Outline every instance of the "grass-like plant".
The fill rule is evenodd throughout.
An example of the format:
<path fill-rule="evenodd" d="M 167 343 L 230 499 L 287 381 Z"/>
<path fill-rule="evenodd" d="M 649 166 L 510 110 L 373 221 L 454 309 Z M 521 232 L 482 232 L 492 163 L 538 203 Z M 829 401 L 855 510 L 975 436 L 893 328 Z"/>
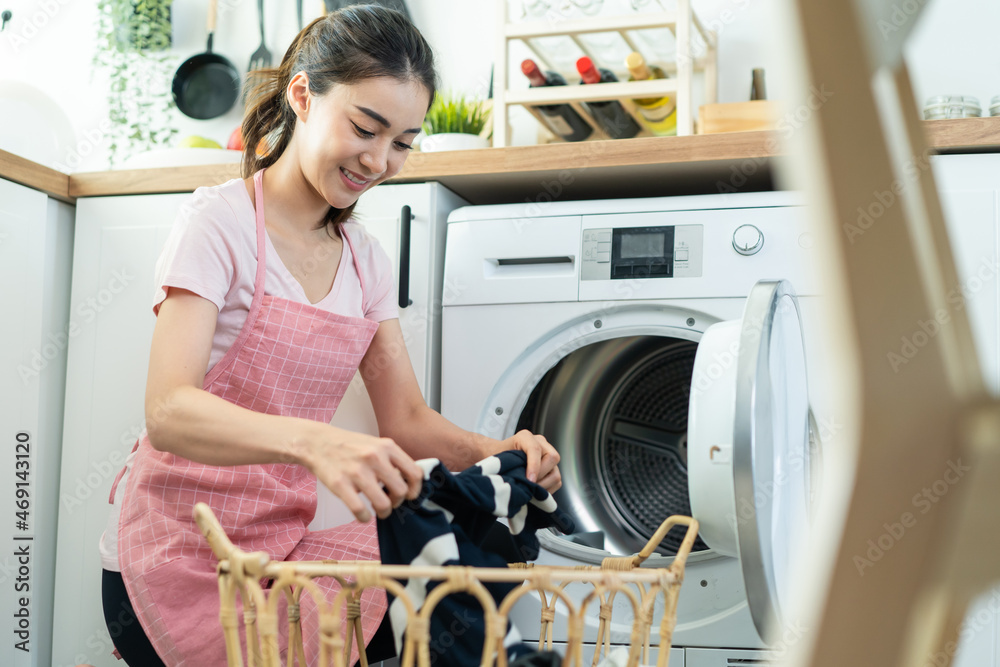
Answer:
<path fill-rule="evenodd" d="M 478 135 L 482 132 L 489 118 L 489 110 L 484 110 L 481 100 L 468 99 L 461 95 L 451 94 L 444 95 L 437 93 L 423 123 L 423 129 L 427 135 L 446 133 L 461 133 Z"/>

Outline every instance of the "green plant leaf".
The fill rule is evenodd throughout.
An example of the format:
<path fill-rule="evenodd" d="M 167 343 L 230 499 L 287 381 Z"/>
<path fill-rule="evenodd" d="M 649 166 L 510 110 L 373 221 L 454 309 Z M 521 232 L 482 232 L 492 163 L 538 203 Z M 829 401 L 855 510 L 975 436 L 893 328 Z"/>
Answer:
<path fill-rule="evenodd" d="M 448 132 L 478 134 L 483 130 L 489 117 L 488 111 L 484 112 L 481 100 L 468 99 L 461 95 L 453 94 L 442 95 L 438 92 L 425 118 L 422 129 L 428 134 L 435 134 Z"/>
<path fill-rule="evenodd" d="M 178 59 L 168 51 L 171 44 L 171 0 L 99 0 L 96 27 L 98 48 L 93 58 L 94 69 L 106 72 L 109 78 L 106 90 L 110 128 L 107 134 L 109 157 L 112 164 L 133 154 L 168 145 L 178 131 L 174 126 L 176 110 L 169 85 Z"/>

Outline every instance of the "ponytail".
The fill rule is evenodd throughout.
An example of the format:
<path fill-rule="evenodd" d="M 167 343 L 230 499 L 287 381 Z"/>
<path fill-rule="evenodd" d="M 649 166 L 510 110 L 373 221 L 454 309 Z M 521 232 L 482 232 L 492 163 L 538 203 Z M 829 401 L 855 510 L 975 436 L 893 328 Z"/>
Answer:
<path fill-rule="evenodd" d="M 314 25 L 325 19 L 317 18 L 297 35 L 288 48 L 279 66 L 257 70 L 245 79 L 243 95 L 247 103 L 241 129 L 243 140 L 243 155 L 241 163 L 242 178 L 250 178 L 258 171 L 274 164 L 288 145 L 296 117 L 286 99 L 286 90 L 293 74 L 293 68 L 297 61 L 302 42 Z"/>
<path fill-rule="evenodd" d="M 417 80 L 424 86 L 433 100 L 437 85 L 432 52 L 427 42 L 403 13 L 377 5 L 352 5 L 314 20 L 297 35 L 286 51 L 279 66 L 255 71 L 247 79 L 243 89 L 246 108 L 241 129 L 244 145 L 240 171 L 245 179 L 276 162 L 289 144 L 297 118 L 287 101 L 286 91 L 293 74 L 306 71 L 310 93 L 323 96 L 334 84 L 351 84 L 368 78 L 389 76 L 401 81 Z M 350 218 L 354 204 L 345 209 L 331 208 L 317 229 L 330 224 L 335 225 Z"/>

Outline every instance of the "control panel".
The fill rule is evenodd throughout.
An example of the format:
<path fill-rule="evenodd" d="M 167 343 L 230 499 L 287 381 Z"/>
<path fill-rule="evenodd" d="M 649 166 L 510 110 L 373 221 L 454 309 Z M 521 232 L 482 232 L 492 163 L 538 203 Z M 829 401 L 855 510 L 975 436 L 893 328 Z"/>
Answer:
<path fill-rule="evenodd" d="M 609 280 L 687 277 L 698 277 L 702 275 L 703 225 L 677 225 L 673 226 L 649 226 L 643 227 L 583 229 L 581 280 Z"/>

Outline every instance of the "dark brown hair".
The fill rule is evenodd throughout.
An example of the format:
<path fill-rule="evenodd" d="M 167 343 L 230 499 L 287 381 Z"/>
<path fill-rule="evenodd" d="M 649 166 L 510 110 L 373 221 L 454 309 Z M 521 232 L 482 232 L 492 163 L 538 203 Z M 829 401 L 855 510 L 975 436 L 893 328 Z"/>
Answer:
<path fill-rule="evenodd" d="M 414 80 L 424 85 L 433 100 L 437 86 L 432 50 L 421 34 L 403 13 L 382 6 L 361 4 L 346 7 L 315 20 L 302 30 L 291 43 L 278 67 L 255 71 L 246 81 L 244 93 L 247 105 L 241 128 L 244 145 L 241 172 L 246 179 L 261 169 L 274 164 L 288 146 L 297 117 L 287 102 L 286 89 L 293 75 L 301 70 L 307 73 L 310 93 L 323 96 L 334 84 L 349 84 L 376 77 L 392 77 L 403 82 Z M 331 223 L 336 224 L 349 218 L 354 208 L 352 204 L 346 209 L 332 208 L 317 229 Z M 257 156 L 257 146 L 266 139 L 266 154 Z"/>

